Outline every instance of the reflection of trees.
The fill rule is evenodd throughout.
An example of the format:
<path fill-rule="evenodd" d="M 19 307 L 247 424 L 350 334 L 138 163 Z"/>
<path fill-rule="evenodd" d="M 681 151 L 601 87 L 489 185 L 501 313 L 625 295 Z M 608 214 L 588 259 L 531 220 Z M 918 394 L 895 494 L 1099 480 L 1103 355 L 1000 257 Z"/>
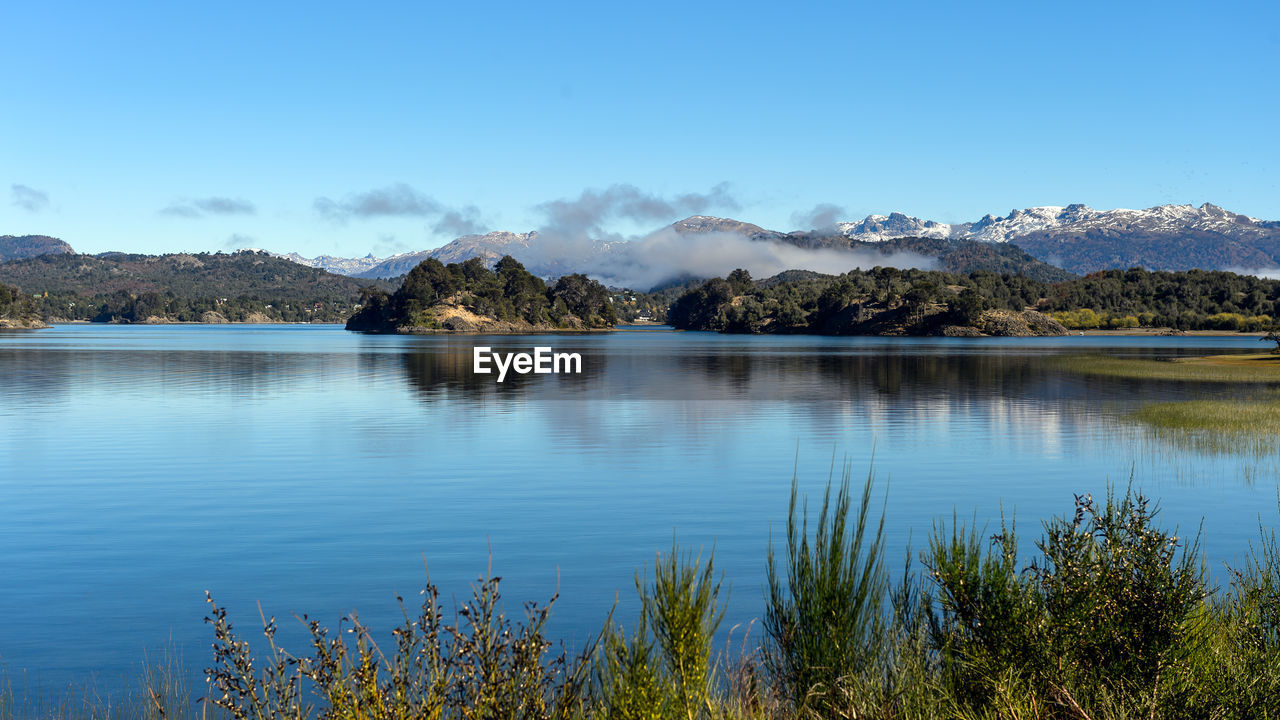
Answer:
<path fill-rule="evenodd" d="M 567 347 L 563 344 L 546 340 L 520 345 L 478 338 L 473 344 L 452 341 L 420 345 L 404 352 L 401 357 L 404 374 L 410 386 L 425 400 L 447 398 L 460 401 L 483 400 L 490 397 L 518 398 L 534 393 L 570 393 L 589 388 L 603 371 L 606 358 L 599 352 L 600 348 Z M 473 348 L 481 345 L 490 347 L 494 353 L 531 352 L 536 345 L 551 346 L 554 352 L 579 353 L 583 359 L 581 374 L 521 374 L 509 370 L 502 383 L 498 383 L 496 366 L 490 361 L 491 374 L 475 374 Z"/>
<path fill-rule="evenodd" d="M 993 392 L 1026 392 L 1047 376 L 1030 358 L 999 355 L 916 354 L 885 348 L 883 352 L 804 352 L 741 354 L 705 354 L 679 357 L 677 372 L 697 375 L 701 386 L 732 388 L 739 394 L 782 400 L 817 401 L 839 395 L 870 393 L 889 395 L 945 393 L 962 397 L 976 394 L 989 395 Z"/>
<path fill-rule="evenodd" d="M 26 401 L 42 404 L 62 395 L 74 376 L 71 355 L 65 352 L 52 352 L 29 348 L 0 348 L 0 376 L 4 377 L 0 385 L 0 396 L 7 400 Z"/>
<path fill-rule="evenodd" d="M 589 356 L 591 365 L 601 370 L 599 379 L 577 388 L 548 384 L 538 385 L 535 409 L 545 410 L 566 435 L 597 438 L 591 444 L 608 444 L 608 436 L 665 436 L 668 441 L 714 435 L 727 422 L 749 422 L 760 414 L 781 411 L 808 418 L 816 432 L 870 424 L 923 430 L 961 419 L 985 424 L 991 433 L 1025 436 L 1019 429 L 1037 428 L 1041 436 L 1061 433 L 1066 424 L 1085 426 L 1145 401 L 1183 396 L 1196 390 L 1149 383 L 1134 385 L 1062 373 L 1048 355 L 998 348 L 919 347 L 907 343 L 849 347 L 744 345 L 726 348 L 690 343 L 687 350 L 675 346 L 666 352 L 625 352 L 626 347 L 599 347 Z"/>
<path fill-rule="evenodd" d="M 1053 364 L 1044 361 L 1051 355 L 996 350 L 968 351 L 934 347 L 916 347 L 906 344 L 848 348 L 817 347 L 796 352 L 704 352 L 676 355 L 671 374 L 697 377 L 687 387 L 715 397 L 745 397 L 797 402 L 819 402 L 836 397 L 879 395 L 909 400 L 913 398 L 945 398 L 950 401 L 973 401 L 997 397 L 1049 402 L 1165 400 L 1197 392 L 1194 386 L 1085 377 L 1063 372 Z"/>
<path fill-rule="evenodd" d="M 406 378 L 411 386 L 421 395 L 432 398 L 456 391 L 466 391 L 470 393 L 492 392 L 497 384 L 492 376 L 477 375 L 473 373 L 471 354 L 458 348 L 438 348 L 416 349 L 400 355 Z M 509 377 L 502 385 L 516 395 L 522 390 L 519 379 Z"/>
<path fill-rule="evenodd" d="M 979 402 L 994 396 L 1044 402 L 1167 399 L 1180 391 L 1147 383 L 1135 384 L 1069 375 L 1043 361 L 1048 356 L 996 349 L 973 349 L 893 343 L 868 346 L 771 346 L 766 343 L 723 347 L 693 343 L 669 346 L 669 352 L 652 352 L 643 346 L 644 338 L 569 346 L 546 339 L 557 352 L 579 352 L 583 358 L 582 375 L 520 375 L 512 371 L 500 385 L 495 375 L 474 374 L 472 350 L 475 344 L 490 345 L 494 352 L 527 352 L 533 345 L 527 337 L 466 340 L 442 338 L 407 348 L 398 356 L 406 380 L 422 399 L 434 400 L 444 396 L 461 401 L 491 397 L 536 397 L 540 400 L 603 400 L 623 398 L 660 401 L 747 400 L 819 405 L 837 399 L 880 397 L 898 402 L 945 401 L 953 403 Z"/>
<path fill-rule="evenodd" d="M 1080 376 L 1062 371 L 1051 359 L 1057 351 L 1026 346 L 880 341 L 868 344 L 761 340 L 757 342 L 700 342 L 696 336 L 595 338 L 566 348 L 563 336 L 530 342 L 530 338 L 430 338 L 391 356 L 421 401 L 444 402 L 443 408 L 520 399 L 546 429 L 575 447 L 607 449 L 623 442 L 653 446 L 715 437 L 727 423 L 749 422 L 765 413 L 784 412 L 807 420 L 814 432 L 836 432 L 853 427 L 900 428 L 892 432 L 934 432 L 939 426 L 958 421 L 978 424 L 994 434 L 1022 438 L 1070 435 L 1068 428 L 1093 426 L 1105 418 L 1117 418 L 1144 402 L 1177 400 L 1204 391 L 1193 386 Z M 583 355 L 584 375 L 509 375 L 502 385 L 494 377 L 472 373 L 473 344 L 489 345 L 497 352 L 525 351 L 538 342 Z"/>
<path fill-rule="evenodd" d="M 117 349 L 81 350 L 29 348 L 0 348 L 0 365 L 6 381 L 0 385 L 0 394 L 48 400 L 78 387 L 91 385 L 97 389 L 143 392 L 155 389 L 182 392 L 211 393 L 222 395 L 253 396 L 276 391 L 283 386 L 320 379 L 335 371 L 349 370 L 353 359 L 349 354 L 171 350 L 123 350 Z"/>

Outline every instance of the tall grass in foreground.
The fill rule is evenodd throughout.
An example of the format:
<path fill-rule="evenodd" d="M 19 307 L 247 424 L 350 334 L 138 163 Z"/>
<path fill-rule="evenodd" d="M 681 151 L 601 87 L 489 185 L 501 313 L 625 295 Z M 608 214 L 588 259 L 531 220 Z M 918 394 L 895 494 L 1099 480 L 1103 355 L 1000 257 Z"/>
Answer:
<path fill-rule="evenodd" d="M 224 610 L 209 600 L 215 637 L 208 702 L 239 720 L 250 719 L 319 717 L 348 720 L 397 720 L 413 718 L 446 718 L 566 720 L 582 716 L 586 708 L 588 682 L 586 657 L 572 659 L 563 652 L 553 653 L 544 631 L 555 597 L 545 606 L 527 602 L 523 621 L 513 621 L 502 611 L 498 577 L 484 577 L 473 589 L 473 595 L 447 620 L 435 586 L 427 585 L 421 607 L 393 631 L 394 647 L 385 653 L 373 639 L 372 632 L 353 615 L 348 629 L 333 636 L 316 621 L 304 617 L 312 637 L 312 653 L 296 657 L 275 646 L 275 618 L 264 619 L 263 632 L 268 651 L 256 666 L 247 642 L 236 636 Z"/>
<path fill-rule="evenodd" d="M 712 559 L 682 555 L 676 546 L 666 558 L 659 556 L 655 562 L 653 583 L 648 584 L 637 574 L 636 585 L 642 604 L 640 619 L 630 638 L 612 622 L 606 626 L 600 653 L 595 662 L 596 685 L 593 694 L 593 714 L 625 718 L 700 718 L 718 715 L 712 684 L 713 667 L 712 642 L 725 610 L 720 595 L 722 581 L 715 576 Z"/>
<path fill-rule="evenodd" d="M 884 655 L 887 621 L 883 612 L 888 588 L 887 573 L 883 565 L 883 513 L 874 531 L 869 530 L 871 476 L 865 483 L 852 528 L 848 525 L 851 506 L 850 467 L 846 462 L 834 499 L 829 481 L 812 539 L 809 533 L 807 502 L 798 500 L 797 481 L 793 478 L 786 533 L 785 570 L 779 571 L 772 545 L 766 558 L 768 594 L 764 625 L 769 641 L 764 652 L 765 665 L 774 683 L 773 689 L 794 712 L 828 703 L 838 691 L 869 680 L 877 660 Z"/>
<path fill-rule="evenodd" d="M 262 639 L 255 651 L 234 631 L 226 611 L 210 601 L 215 653 L 202 705 L 169 693 L 147 694 L 132 716 L 88 703 L 73 712 L 28 714 L 0 692 L 0 717 L 148 717 L 470 719 L 805 720 L 815 718 L 1243 719 L 1280 717 L 1280 540 L 1265 528 L 1246 562 L 1230 571 L 1226 587 L 1209 585 L 1197 542 L 1160 527 L 1156 506 L 1133 491 L 1076 497 L 1072 513 L 1045 521 L 1030 561 L 1023 560 L 1012 520 L 993 533 L 953 519 L 937 522 L 918 559 L 908 552 L 901 581 L 890 584 L 886 570 L 882 512 L 875 516 L 871 476 L 855 495 L 847 463 L 838 484 L 831 479 L 813 519 L 793 480 L 785 547 L 769 554 L 762 641 L 716 652 L 712 645 L 725 605 L 712 557 L 673 548 L 635 581 L 642 609 L 629 632 L 609 618 L 597 643 L 574 655 L 553 648 L 545 630 L 555 598 L 545 605 L 527 604 L 518 620 L 504 614 L 497 577 L 481 577 L 468 601 L 447 613 L 431 585 L 383 649 L 354 615 L 332 632 L 308 618 L 311 646 L 296 655 L 275 645 L 275 619 L 262 617 Z"/>

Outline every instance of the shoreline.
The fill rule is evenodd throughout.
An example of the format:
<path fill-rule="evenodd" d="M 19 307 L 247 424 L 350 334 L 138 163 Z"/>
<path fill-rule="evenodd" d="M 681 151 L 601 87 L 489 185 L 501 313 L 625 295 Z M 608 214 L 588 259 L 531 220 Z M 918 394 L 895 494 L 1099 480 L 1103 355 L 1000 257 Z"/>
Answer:
<path fill-rule="evenodd" d="M 353 330 L 349 331 L 371 335 L 396 335 L 419 336 L 441 335 L 472 336 L 507 335 L 563 335 L 570 334 L 575 335 L 605 333 L 614 332 L 617 328 L 594 328 L 526 329 L 499 330 L 495 329 L 465 330 L 436 329 L 432 328 L 398 328 L 392 332 L 378 332 Z"/>
<path fill-rule="evenodd" d="M 1267 333 L 1254 331 L 1195 330 L 1182 331 L 1167 327 L 1165 328 L 1138 328 L 1078 330 L 1069 332 L 1069 335 L 1076 335 L 1105 337 L 1110 336 L 1141 336 L 1164 337 L 1262 337 Z"/>
<path fill-rule="evenodd" d="M 214 322 L 185 321 L 145 322 L 130 323 L 126 322 L 96 322 L 85 320 L 52 320 L 47 322 L 50 327 L 60 325 L 90 325 L 113 326 L 156 326 L 179 325 L 207 325 L 211 326 L 224 325 L 343 325 L 344 321 L 303 322 L 297 321 L 236 321 Z"/>
<path fill-rule="evenodd" d="M 1169 328 L 1126 328 L 1122 329 L 1095 329 L 1071 331 L 1058 337 L 1246 337 L 1262 338 L 1266 333 L 1257 331 L 1192 330 L 1180 331 Z M 398 330 L 392 333 L 364 333 L 370 334 L 421 335 L 521 335 L 544 334 L 591 334 L 612 332 L 620 330 L 659 330 L 671 326 L 660 323 L 621 323 L 611 328 L 569 329 L 540 329 L 497 331 L 462 331 L 443 329 L 426 329 Z M 97 323 L 86 320 L 48 320 L 43 327 L 25 328 L 20 329 L 45 329 L 62 325 L 149 326 L 182 325 L 186 326 L 251 325 L 273 326 L 278 325 L 345 325 L 344 321 L 313 321 L 309 322 L 289 321 L 235 321 L 217 322 L 179 321 L 128 323 Z M 895 335 L 867 335 L 867 337 L 895 337 Z M 834 337 L 829 335 L 813 334 L 812 337 Z"/>

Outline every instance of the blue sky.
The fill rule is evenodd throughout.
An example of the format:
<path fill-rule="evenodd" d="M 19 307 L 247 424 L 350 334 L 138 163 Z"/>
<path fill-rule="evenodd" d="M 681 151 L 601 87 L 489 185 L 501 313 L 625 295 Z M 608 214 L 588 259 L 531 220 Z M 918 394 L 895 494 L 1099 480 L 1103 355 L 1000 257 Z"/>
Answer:
<path fill-rule="evenodd" d="M 443 245 L 461 228 L 531 230 L 547 222 L 548 203 L 627 183 L 643 198 L 671 201 L 672 217 L 609 215 L 601 227 L 624 234 L 678 219 L 690 207 L 789 230 L 816 204 L 836 203 L 845 219 L 895 211 L 956 223 L 1027 206 L 1081 202 L 1103 208 L 1210 202 L 1257 217 L 1280 220 L 1280 3 L 725 3 L 242 3 L 46 3 L 5 3 L 0 12 L 0 234 L 51 234 L 84 252 L 210 250 L 249 246 L 309 254 L 382 255 Z M 686 193 L 712 193 L 716 203 L 681 202 Z"/>

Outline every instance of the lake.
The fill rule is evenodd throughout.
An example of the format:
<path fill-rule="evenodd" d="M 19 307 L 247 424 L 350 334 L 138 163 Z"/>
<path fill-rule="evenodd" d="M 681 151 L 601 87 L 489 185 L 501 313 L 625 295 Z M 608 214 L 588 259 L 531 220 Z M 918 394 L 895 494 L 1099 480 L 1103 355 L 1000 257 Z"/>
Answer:
<path fill-rule="evenodd" d="M 491 561 L 514 615 L 523 600 L 545 601 L 559 588 L 551 632 L 580 647 L 617 601 L 616 617 L 630 626 L 636 609 L 633 574 L 672 546 L 712 553 L 732 588 L 726 629 L 761 615 L 766 548 L 784 529 L 792 473 L 808 493 L 821 492 L 833 466 L 848 460 L 858 481 L 873 469 L 885 503 L 889 566 L 898 572 L 908 543 L 919 550 L 937 518 L 992 522 L 1016 513 L 1024 552 L 1030 552 L 1042 518 L 1073 511 L 1073 495 L 1133 484 L 1161 501 L 1164 522 L 1193 535 L 1203 518 L 1203 550 L 1216 577 L 1277 514 L 1277 454 L 1201 451 L 1135 425 L 1125 415 L 1145 402 L 1219 395 L 1213 386 L 1088 378 L 1062 372 L 1048 359 L 1064 353 L 1161 356 L 1260 351 L 1256 337 L 1079 337 L 1006 339 L 753 337 L 632 329 L 604 334 L 523 337 L 361 336 L 334 326 L 61 326 L 46 331 L 0 334 L 0 661 L 10 674 L 52 688 L 91 678 L 136 677 L 141 657 L 175 647 L 194 676 L 211 661 L 204 591 L 210 590 L 246 634 L 257 625 L 258 606 L 280 618 L 284 645 L 305 650 L 293 613 L 307 613 L 332 625 L 354 608 L 368 624 L 387 629 L 397 620 L 396 592 L 413 604 L 429 572 L 445 598 L 462 598 Z M 475 344 L 509 352 L 543 345 L 583 355 L 582 374 L 509 376 L 503 384 L 471 371 Z"/>

